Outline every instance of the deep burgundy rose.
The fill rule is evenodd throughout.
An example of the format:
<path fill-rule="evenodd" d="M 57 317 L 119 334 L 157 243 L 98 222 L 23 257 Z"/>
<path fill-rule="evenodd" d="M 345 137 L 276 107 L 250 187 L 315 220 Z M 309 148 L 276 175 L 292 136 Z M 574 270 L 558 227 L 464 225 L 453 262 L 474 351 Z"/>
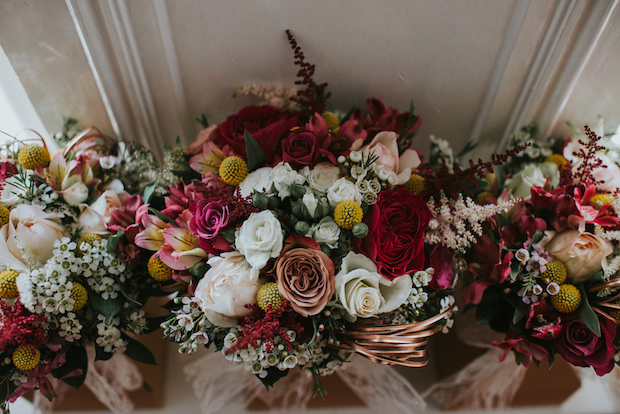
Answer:
<path fill-rule="evenodd" d="M 296 129 L 298 130 L 291 131 L 287 137 L 282 140 L 282 160 L 289 163 L 294 169 L 300 169 L 306 166 L 311 166 L 316 164 L 319 154 L 319 150 L 316 137 L 312 132 L 301 129 Z"/>
<path fill-rule="evenodd" d="M 250 106 L 244 108 L 234 115 L 228 117 L 219 127 L 215 132 L 215 138 L 220 145 L 229 145 L 237 155 L 247 159 L 244 134 L 246 130 L 252 135 L 262 149 L 269 164 L 279 161 L 274 151 L 281 136 L 297 124 L 297 119 L 289 113 L 270 106 Z"/>
<path fill-rule="evenodd" d="M 433 289 L 437 290 L 446 289 L 452 285 L 455 277 L 455 273 L 453 269 L 454 265 L 454 259 L 452 254 L 449 249 L 439 244 L 438 244 L 429 249 L 427 264 L 434 269 L 434 274 L 429 286 Z"/>
<path fill-rule="evenodd" d="M 228 206 L 222 204 L 221 199 L 209 200 L 203 199 L 198 202 L 194 215 L 189 222 L 189 227 L 191 232 L 204 239 L 211 240 L 215 238 L 219 233 L 223 229 L 228 225 L 229 219 L 229 210 Z"/>
<path fill-rule="evenodd" d="M 368 225 L 369 231 L 367 236 L 362 239 L 354 239 L 354 246 L 356 251 L 364 254 L 375 262 L 380 273 L 391 280 L 399 276 L 421 270 L 424 266 L 425 261 L 423 236 L 433 215 L 420 196 L 412 195 L 408 190 L 401 188 L 394 191 L 386 190 L 380 192 L 377 203 L 370 208 L 368 214 L 364 219 L 364 223 Z"/>
<path fill-rule="evenodd" d="M 554 341 L 557 351 L 565 360 L 574 365 L 583 367 L 592 366 L 597 374 L 601 376 L 610 372 L 614 366 L 614 355 L 615 351 L 613 341 L 616 335 L 617 326 L 614 322 L 603 317 L 599 317 L 601 332 L 601 336 L 597 337 L 593 332 L 589 330 L 578 316 L 567 317 L 563 322 L 563 327 L 558 337 Z"/>

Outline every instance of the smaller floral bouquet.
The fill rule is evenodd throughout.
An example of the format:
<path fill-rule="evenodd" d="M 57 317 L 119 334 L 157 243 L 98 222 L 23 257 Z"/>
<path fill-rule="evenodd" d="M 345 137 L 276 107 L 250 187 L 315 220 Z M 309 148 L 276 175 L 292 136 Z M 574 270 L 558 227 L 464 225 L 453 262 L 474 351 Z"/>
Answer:
<path fill-rule="evenodd" d="M 618 180 L 620 170 L 599 145 L 600 138 L 586 126 L 587 140 L 568 139 L 550 140 L 534 145 L 535 151 L 524 151 L 530 159 L 525 162 L 523 157 L 507 164 L 505 171 L 498 171 L 495 187 L 502 194 L 487 194 L 486 199 L 503 200 L 516 195 L 522 200 L 507 213 L 494 218 L 488 230 L 474 246 L 468 259 L 468 288 L 465 302 L 474 307 L 479 324 L 488 323 L 493 330 L 506 334 L 505 341 L 492 343 L 504 350 L 502 362 L 512 350 L 518 362 L 527 366 L 532 359 L 537 363 L 547 361 L 552 364 L 556 353 L 575 366 L 592 366 L 599 376 L 612 371 L 620 340 L 617 335 L 620 321 L 620 293 L 619 218 Z M 524 133 L 532 132 L 530 127 Z"/>
<path fill-rule="evenodd" d="M 341 117 L 325 111 L 326 85 L 313 82 L 314 66 L 307 63 L 295 40 L 289 35 L 304 90 L 279 94 L 268 88 L 253 88 L 273 105 L 245 107 L 218 125 L 206 127 L 187 151 L 187 164 L 180 183 L 169 188 L 160 209 L 154 196 L 135 239 L 136 246 L 154 252 L 148 264 L 151 275 L 168 291 L 179 291 L 163 325 L 165 335 L 180 344 L 180 352 L 193 353 L 200 345 L 211 346 L 270 385 L 296 367 L 315 378 L 315 392 L 323 392 L 318 379 L 344 365 L 355 351 L 379 363 L 419 366 L 426 364 L 425 347 L 428 337 L 451 326 L 455 300 L 450 293 L 456 278 L 454 251 L 467 248 L 481 230 L 480 223 L 498 212 L 498 206 L 482 207 L 456 190 L 469 186 L 468 178 L 483 170 L 481 166 L 453 174 L 443 161 L 447 150 L 443 141 L 435 140 L 434 151 L 437 167 L 422 163 L 418 152 L 410 148 L 413 135 L 421 123 L 414 111 L 402 112 L 385 106 L 381 99 L 368 99 L 369 114 L 358 108 Z"/>
<path fill-rule="evenodd" d="M 154 286 L 132 243 L 136 225 L 132 223 L 142 202 L 140 196 L 127 193 L 140 188 L 126 188 L 119 178 L 126 174 L 138 174 L 141 166 L 131 161 L 135 152 L 91 128 L 74 137 L 61 134 L 67 145 L 51 157 L 43 139 L 13 139 L 3 146 L 0 164 L 0 352 L 0 398 L 3 408 L 30 390 L 37 389 L 50 400 L 55 394 L 50 377 L 59 379 L 78 388 L 85 379 L 89 363 L 88 347 L 97 360 L 107 360 L 119 351 L 140 362 L 154 363 L 151 353 L 134 336 L 147 331 L 147 319 L 141 307 L 151 294 L 160 292 Z"/>

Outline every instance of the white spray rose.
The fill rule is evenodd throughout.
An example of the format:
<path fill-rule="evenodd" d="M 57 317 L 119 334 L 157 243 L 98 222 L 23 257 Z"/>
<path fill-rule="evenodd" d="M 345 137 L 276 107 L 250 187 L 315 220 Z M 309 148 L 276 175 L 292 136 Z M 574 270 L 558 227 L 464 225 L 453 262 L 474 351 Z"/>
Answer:
<path fill-rule="evenodd" d="M 278 256 L 283 246 L 283 233 L 280 222 L 271 211 L 267 210 L 257 213 L 252 213 L 249 217 L 236 232 L 235 244 L 239 252 L 244 255 L 251 266 L 257 269 L 261 269 L 268 262 L 269 258 L 274 258 Z"/>
<path fill-rule="evenodd" d="M 337 298 L 354 321 L 358 317 L 366 318 L 394 310 L 401 306 L 408 298 L 413 285 L 410 275 L 404 275 L 390 281 L 377 272 L 377 266 L 365 255 L 349 252 L 343 260 L 340 272 L 335 276 L 336 292 Z"/>
<path fill-rule="evenodd" d="M 73 176 L 68 176 L 63 180 L 62 187 L 63 188 L 62 193 L 65 202 L 71 206 L 77 206 L 87 200 L 89 194 L 89 190 L 82 180 L 80 175 L 71 175 Z"/>
<path fill-rule="evenodd" d="M 319 163 L 310 171 L 305 174 L 310 187 L 323 194 L 327 193 L 328 190 L 338 179 L 340 175 L 340 168 L 330 163 Z M 304 168 L 307 172 L 307 167 Z"/>
<path fill-rule="evenodd" d="M 320 206 L 320 202 L 317 198 L 312 192 L 306 191 L 302 199 L 303 204 L 305 205 L 309 213 L 313 218 L 315 216 L 316 208 L 321 208 L 321 213 L 322 211 L 322 207 Z"/>
<path fill-rule="evenodd" d="M 340 178 L 328 189 L 327 196 L 330 206 L 334 208 L 342 201 L 347 200 L 351 200 L 361 205 L 362 201 L 362 196 L 355 183 L 351 182 L 344 178 Z"/>
<path fill-rule="evenodd" d="M 337 248 L 339 238 L 340 238 L 341 229 L 330 215 L 322 219 L 319 223 L 315 224 L 311 227 L 312 237 L 319 243 L 325 243 L 332 249 Z"/>
<path fill-rule="evenodd" d="M 252 267 L 240 253 L 234 252 L 225 252 L 208 260 L 208 263 L 211 267 L 196 286 L 195 297 L 200 299 L 201 308 L 209 320 L 217 326 L 230 327 L 237 325 L 237 318 L 249 315 L 253 311 L 244 306 L 248 304 L 254 304 L 256 300 L 256 294 L 260 286 L 259 281 L 259 270 Z"/>
<path fill-rule="evenodd" d="M 559 182 L 559 171 L 557 165 L 554 163 L 546 162 L 539 164 L 529 164 L 506 183 L 506 188 L 511 191 L 513 195 L 521 197 L 527 200 L 531 198 L 531 190 L 532 186 L 544 186 L 548 177 L 551 185 L 555 187 Z"/>
<path fill-rule="evenodd" d="M 242 197 L 247 197 L 253 195 L 254 190 L 269 195 L 274 194 L 273 182 L 271 178 L 271 174 L 272 168 L 268 167 L 262 167 L 248 174 L 244 180 L 239 185 L 240 192 Z"/>

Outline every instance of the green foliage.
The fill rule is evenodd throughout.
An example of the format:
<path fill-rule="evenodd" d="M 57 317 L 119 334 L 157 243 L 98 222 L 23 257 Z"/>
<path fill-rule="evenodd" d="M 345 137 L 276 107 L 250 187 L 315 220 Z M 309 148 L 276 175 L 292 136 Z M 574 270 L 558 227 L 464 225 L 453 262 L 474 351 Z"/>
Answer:
<path fill-rule="evenodd" d="M 244 133 L 244 138 L 246 147 L 246 151 L 248 164 L 248 171 L 251 172 L 266 165 L 267 164 L 265 155 L 261 147 L 247 130 Z"/>

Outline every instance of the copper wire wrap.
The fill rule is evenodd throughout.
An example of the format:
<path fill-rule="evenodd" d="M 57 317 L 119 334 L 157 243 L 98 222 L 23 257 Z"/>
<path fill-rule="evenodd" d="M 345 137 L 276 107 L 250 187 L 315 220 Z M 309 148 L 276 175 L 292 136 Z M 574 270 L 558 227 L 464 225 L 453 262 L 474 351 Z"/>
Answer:
<path fill-rule="evenodd" d="M 116 141 L 112 138 L 105 135 L 96 127 L 89 127 L 77 135 L 67 144 L 63 150 L 63 157 L 65 157 L 73 150 L 77 150 L 81 145 L 84 149 L 91 148 L 95 148 L 101 150 L 106 153 L 110 152 L 116 144 Z"/>
<path fill-rule="evenodd" d="M 620 292 L 603 300 L 592 301 L 591 305 L 593 310 L 600 315 L 618 324 L 618 321 L 607 312 L 611 311 L 620 311 L 620 305 L 612 303 L 620 298 Z M 592 287 L 588 291 L 589 293 L 593 293 L 620 288 L 620 279 L 615 279 L 608 282 L 602 283 Z"/>
<path fill-rule="evenodd" d="M 397 365 L 409 367 L 422 367 L 428 363 L 428 356 L 426 350 L 427 339 L 441 330 L 440 321 L 452 313 L 455 306 L 454 304 L 448 309 L 424 321 L 397 325 L 376 325 L 356 324 L 345 333 L 338 336 L 339 345 L 330 345 L 330 347 L 345 350 L 354 351 L 374 362 L 386 365 Z"/>

